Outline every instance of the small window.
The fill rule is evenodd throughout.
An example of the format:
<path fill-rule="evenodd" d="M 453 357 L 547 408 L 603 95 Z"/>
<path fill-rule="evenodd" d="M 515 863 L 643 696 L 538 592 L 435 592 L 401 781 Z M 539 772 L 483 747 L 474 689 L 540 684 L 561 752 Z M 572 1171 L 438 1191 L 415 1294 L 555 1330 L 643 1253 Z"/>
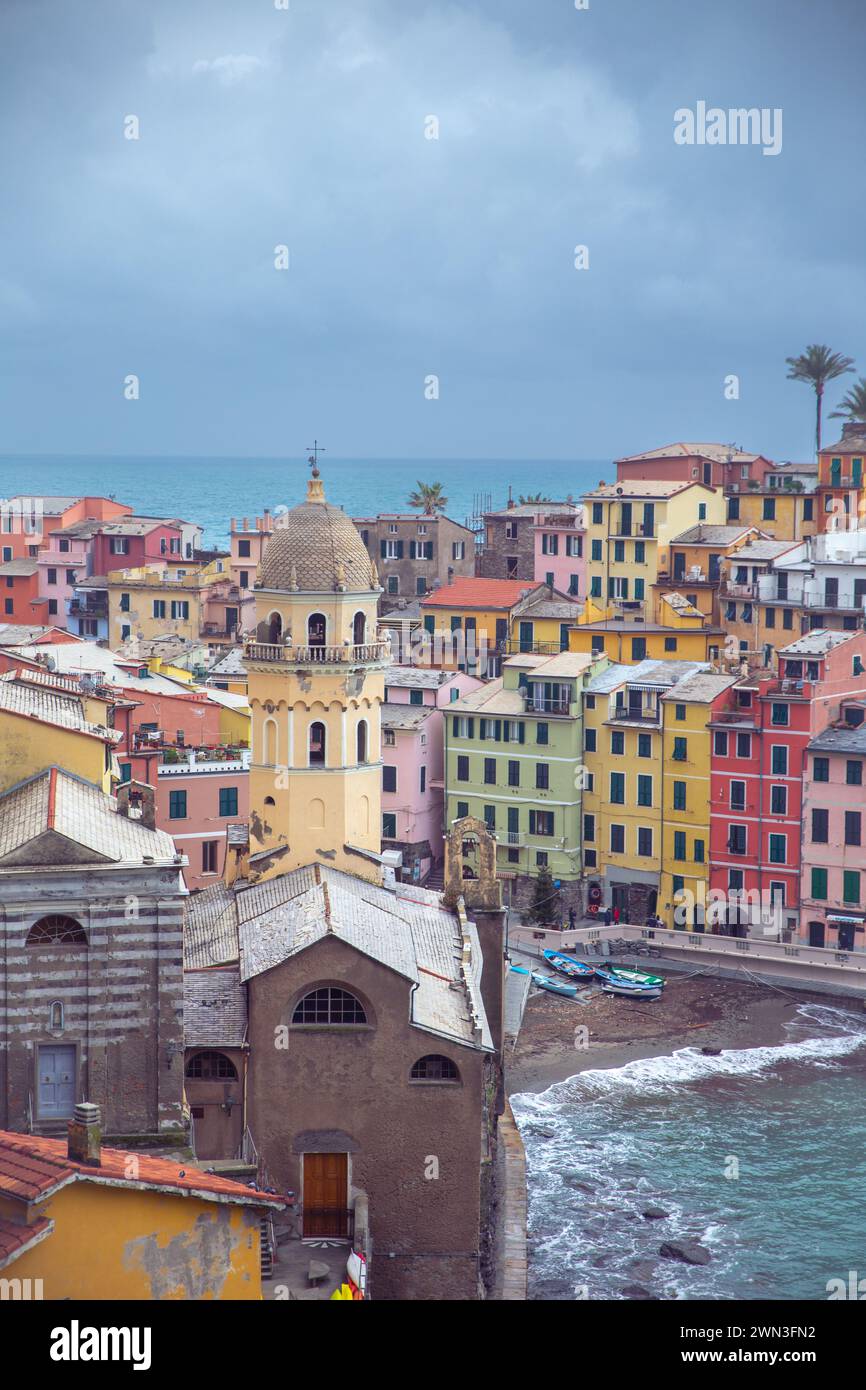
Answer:
<path fill-rule="evenodd" d="M 460 1080 L 458 1068 L 450 1058 L 437 1054 L 431 1054 L 421 1058 L 411 1067 L 411 1081 L 456 1083 Z"/>
<path fill-rule="evenodd" d="M 187 1064 L 185 1075 L 189 1078 L 238 1080 L 238 1074 L 232 1061 L 222 1053 L 214 1051 L 206 1051 L 193 1056 Z"/>
<path fill-rule="evenodd" d="M 339 988 L 325 987 L 311 992 L 304 996 L 295 1007 L 291 1021 L 295 1025 L 340 1025 L 361 1026 L 367 1023 L 366 1013 L 360 1001 L 352 994 Z"/>

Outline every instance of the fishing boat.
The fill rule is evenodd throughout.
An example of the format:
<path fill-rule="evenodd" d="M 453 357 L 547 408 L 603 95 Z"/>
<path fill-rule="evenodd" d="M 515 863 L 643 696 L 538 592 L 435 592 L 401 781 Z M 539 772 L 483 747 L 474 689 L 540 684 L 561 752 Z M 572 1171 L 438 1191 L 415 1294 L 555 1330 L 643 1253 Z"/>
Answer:
<path fill-rule="evenodd" d="M 622 982 L 628 984 L 652 987 L 663 988 L 665 984 L 665 978 L 633 967 L 613 965 L 604 967 L 596 967 L 596 975 L 602 982 L 607 981 L 611 983 Z"/>
<path fill-rule="evenodd" d="M 531 975 L 532 980 L 538 987 L 567 998 L 575 998 L 577 994 L 577 987 L 559 982 L 537 972 L 531 972 L 522 966 L 511 965 L 512 972 L 524 975 Z"/>
<path fill-rule="evenodd" d="M 573 980 L 593 978 L 596 972 L 594 966 L 579 960 L 564 953 L 546 949 L 543 953 L 544 958 L 553 969 Z"/>
<path fill-rule="evenodd" d="M 647 999 L 659 999 L 662 994 L 662 986 L 648 986 L 622 981 L 606 981 L 601 984 L 603 993 L 625 997 Z"/>

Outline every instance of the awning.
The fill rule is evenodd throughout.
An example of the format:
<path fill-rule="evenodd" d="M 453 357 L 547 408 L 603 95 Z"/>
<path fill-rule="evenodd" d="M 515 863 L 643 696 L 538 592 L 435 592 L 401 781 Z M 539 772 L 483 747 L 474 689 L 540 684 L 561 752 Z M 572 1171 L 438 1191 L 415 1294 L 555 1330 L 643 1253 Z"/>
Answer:
<path fill-rule="evenodd" d="M 858 929 L 863 929 L 866 924 L 866 918 L 846 915 L 828 913 L 827 918 L 828 923 L 842 925 L 853 925 Z"/>

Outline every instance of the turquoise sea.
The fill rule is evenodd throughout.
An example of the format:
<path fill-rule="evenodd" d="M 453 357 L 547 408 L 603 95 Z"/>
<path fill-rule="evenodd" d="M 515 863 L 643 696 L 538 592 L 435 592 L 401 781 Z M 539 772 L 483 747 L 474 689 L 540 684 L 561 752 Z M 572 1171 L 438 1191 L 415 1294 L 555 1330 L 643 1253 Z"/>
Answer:
<path fill-rule="evenodd" d="M 587 1071 L 544 1092 L 512 1097 L 512 1105 L 527 1148 L 530 1203 L 530 1298 L 620 1300 L 634 1284 L 656 1298 L 731 1300 L 826 1300 L 828 1281 L 866 1275 L 866 1017 L 861 1013 L 807 1003 L 796 1010 L 783 1045 L 724 1051 L 714 1058 L 692 1048 L 608 1070 Z M 689 1266 L 658 1257 L 661 1243 L 693 1239 L 712 1252 L 708 1266 Z M 641 1213 L 650 1205 L 664 1209 L 668 1219 L 647 1221 Z"/>
<path fill-rule="evenodd" d="M 16 495 L 114 495 L 144 515 L 172 515 L 204 525 L 206 545 L 227 545 L 230 517 L 259 516 L 265 507 L 292 506 L 303 499 L 308 471 L 306 459 L 161 457 L 13 456 L 0 456 L 0 499 Z M 462 523 L 480 506 L 505 506 L 510 484 L 514 495 L 542 493 L 556 500 L 579 495 L 602 479 L 614 478 L 612 461 L 583 460 L 333 459 L 326 452 L 319 459 L 328 499 L 355 516 L 391 510 L 407 510 L 407 496 L 418 478 L 426 483 L 441 482 L 448 500 L 447 515 Z"/>

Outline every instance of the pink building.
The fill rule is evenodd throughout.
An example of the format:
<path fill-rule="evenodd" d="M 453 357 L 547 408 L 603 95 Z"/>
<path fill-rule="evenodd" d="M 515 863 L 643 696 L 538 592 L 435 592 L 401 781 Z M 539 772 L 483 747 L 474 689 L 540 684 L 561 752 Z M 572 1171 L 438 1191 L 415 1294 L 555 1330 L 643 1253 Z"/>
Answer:
<path fill-rule="evenodd" d="M 173 837 L 178 851 L 188 857 L 189 867 L 183 871 L 186 884 L 190 890 L 204 888 L 223 874 L 226 846 L 226 828 L 230 823 L 247 821 L 249 809 L 249 749 L 237 750 L 238 757 L 219 757 L 217 749 L 165 750 L 156 766 L 156 825 Z M 169 750 L 178 761 L 166 761 Z"/>
<path fill-rule="evenodd" d="M 801 896 L 802 912 L 800 937 L 811 946 L 834 948 L 840 951 L 866 950 L 866 850 L 864 789 L 866 760 L 866 693 L 859 698 L 841 701 L 837 719 L 808 744 L 803 786 L 804 802 Z"/>
<path fill-rule="evenodd" d="M 444 804 L 444 719 L 441 709 L 483 684 L 478 679 L 463 672 L 403 666 L 394 666 L 385 675 L 385 701 L 381 710 L 383 772 L 382 823 L 383 849 L 400 849 L 403 854 L 403 876 L 423 883 L 442 856 Z"/>
<path fill-rule="evenodd" d="M 91 539 L 83 533 L 84 528 L 74 527 L 68 536 L 61 531 L 54 531 L 45 538 L 45 543 L 37 558 L 39 575 L 38 582 L 39 597 L 47 601 L 48 621 L 65 626 L 77 581 L 88 577 Z M 93 631 L 83 631 L 79 635 L 92 636 L 100 635 L 94 625 Z"/>
<path fill-rule="evenodd" d="M 534 579 L 556 588 L 559 592 L 585 600 L 586 594 L 584 542 L 585 534 L 584 508 L 580 507 L 573 512 L 552 512 L 538 517 L 534 526 Z"/>
<path fill-rule="evenodd" d="M 279 521 L 279 517 L 274 518 L 266 508 L 262 517 L 256 517 L 251 527 L 249 518 L 243 517 L 240 523 L 233 517 L 230 524 L 230 556 L 229 563 L 232 580 L 240 594 L 239 605 L 239 626 L 244 631 L 250 631 L 255 625 L 255 600 L 252 592 L 256 579 L 256 573 L 266 545 Z"/>

